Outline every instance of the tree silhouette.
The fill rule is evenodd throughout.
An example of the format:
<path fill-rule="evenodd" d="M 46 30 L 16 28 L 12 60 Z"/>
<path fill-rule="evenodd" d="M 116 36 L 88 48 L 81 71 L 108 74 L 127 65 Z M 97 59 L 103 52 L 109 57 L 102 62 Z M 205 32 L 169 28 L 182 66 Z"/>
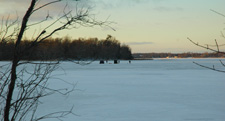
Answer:
<path fill-rule="evenodd" d="M 72 109 L 67 111 L 51 112 L 43 116 L 36 116 L 37 107 L 40 103 L 39 100 L 44 97 L 55 93 L 59 93 L 65 95 L 74 90 L 74 84 L 70 85 L 72 86 L 70 90 L 66 89 L 52 89 L 47 86 L 49 78 L 51 77 L 51 73 L 58 68 L 59 61 L 54 61 L 48 62 L 42 61 L 36 62 L 32 62 L 32 55 L 41 47 L 46 51 L 42 51 L 45 52 L 49 51 L 48 48 L 44 48 L 41 44 L 48 43 L 46 40 L 57 32 L 69 29 L 74 29 L 79 28 L 79 26 L 91 27 L 96 26 L 109 26 L 110 22 L 104 21 L 98 21 L 93 17 L 91 16 L 89 8 L 80 7 L 78 2 L 74 12 L 70 11 L 66 11 L 66 6 L 62 9 L 64 14 L 60 16 L 50 24 L 41 29 L 37 36 L 33 38 L 30 42 L 26 41 L 23 41 L 24 37 L 24 33 L 37 25 L 41 25 L 49 20 L 51 17 L 48 13 L 45 18 L 35 23 L 30 23 L 31 16 L 35 15 L 37 11 L 41 11 L 40 10 L 55 4 L 63 2 L 62 0 L 51 0 L 39 2 L 42 0 L 31 0 L 29 7 L 22 19 L 22 23 L 20 25 L 18 17 L 15 21 L 10 21 L 8 16 L 7 19 L 2 21 L 0 33 L 1 49 L 3 50 L 1 54 L 7 58 L 12 63 L 1 66 L 0 79 L 1 79 L 0 86 L 0 100 L 1 104 L 0 109 L 0 120 L 5 121 L 12 121 L 19 120 L 17 121 L 27 120 L 36 121 L 48 118 L 52 118 L 59 119 L 69 114 L 73 114 Z M 13 49 L 12 53 L 8 53 L 7 55 L 4 55 L 4 49 L 9 47 Z M 28 70 L 28 66 L 32 66 L 32 70 Z M 40 50 L 39 52 L 40 55 L 45 55 Z M 22 61 L 24 57 L 28 59 L 26 61 Z M 53 44 L 59 44 L 58 42 Z M 48 52 L 52 54 L 54 52 Z"/>

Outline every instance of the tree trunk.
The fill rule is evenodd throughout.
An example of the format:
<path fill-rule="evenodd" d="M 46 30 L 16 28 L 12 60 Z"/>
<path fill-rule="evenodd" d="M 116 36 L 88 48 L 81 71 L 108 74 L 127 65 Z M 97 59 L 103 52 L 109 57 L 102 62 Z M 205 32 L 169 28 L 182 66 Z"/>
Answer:
<path fill-rule="evenodd" d="M 11 76 L 11 80 L 8 88 L 8 92 L 7 96 L 5 109 L 4 112 L 4 121 L 10 121 L 9 117 L 11 105 L 11 102 L 12 98 L 15 85 L 15 84 L 17 77 L 16 70 L 18 65 L 19 59 L 20 61 L 20 56 L 23 56 L 20 53 L 20 43 L 22 39 L 24 33 L 27 26 L 27 23 L 34 8 L 36 1 L 37 0 L 32 0 L 30 6 L 27 11 L 24 17 L 23 18 L 23 19 L 20 31 L 18 36 L 17 39 L 15 46 L 14 52 L 14 56 L 12 61 Z M 12 120 L 14 119 L 12 116 Z"/>
<path fill-rule="evenodd" d="M 12 97 L 15 85 L 16 78 L 17 78 L 16 74 L 16 70 L 18 62 L 18 61 L 19 60 L 14 58 L 11 70 L 11 81 L 9 86 L 8 93 L 7 97 L 5 110 L 4 115 L 4 119 L 5 121 L 9 121 L 9 116 L 11 104 Z"/>

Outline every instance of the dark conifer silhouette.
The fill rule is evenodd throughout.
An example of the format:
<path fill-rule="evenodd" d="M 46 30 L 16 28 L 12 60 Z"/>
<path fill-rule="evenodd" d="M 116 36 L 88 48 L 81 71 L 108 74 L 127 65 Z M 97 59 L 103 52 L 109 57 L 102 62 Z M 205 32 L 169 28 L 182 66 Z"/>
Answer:
<path fill-rule="evenodd" d="M 132 55 L 131 50 L 128 45 L 121 45 L 120 42 L 113 37 L 109 35 L 106 39 L 100 40 L 96 38 L 83 39 L 81 38 L 72 40 L 67 37 L 61 38 L 52 38 L 46 39 L 36 47 L 32 47 L 31 51 L 26 51 L 24 55 L 21 59 L 24 60 L 72 60 L 70 59 L 79 60 L 89 60 L 102 59 L 106 60 L 121 59 L 132 59 Z M 0 42 L 0 60 L 10 60 L 11 57 L 12 59 L 13 54 L 13 50 L 15 43 L 11 42 L 12 43 L 8 43 Z M 22 42 L 21 40 L 21 48 L 24 48 L 33 43 L 32 42 L 32 41 L 27 40 L 23 40 Z"/>

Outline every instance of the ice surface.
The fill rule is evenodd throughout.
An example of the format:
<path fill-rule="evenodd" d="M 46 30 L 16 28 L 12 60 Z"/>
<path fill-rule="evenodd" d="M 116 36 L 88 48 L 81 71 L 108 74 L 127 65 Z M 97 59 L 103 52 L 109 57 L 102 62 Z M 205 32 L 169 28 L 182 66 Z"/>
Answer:
<path fill-rule="evenodd" d="M 128 61 L 123 61 L 119 64 L 106 64 L 100 65 L 99 62 L 94 62 L 89 65 L 83 66 L 68 62 L 63 62 L 61 65 L 62 68 L 54 72 L 57 77 L 69 82 L 78 84 L 76 86 L 77 90 L 73 92 L 67 97 L 59 95 L 53 95 L 47 98 L 43 99 L 43 103 L 40 107 L 40 115 L 48 112 L 69 109 L 74 105 L 74 112 L 79 116 L 70 116 L 64 119 L 66 121 L 225 121 L 225 73 L 221 73 L 202 68 L 192 63 L 194 61 L 203 64 L 217 67 L 220 68 L 218 59 L 155 59 L 157 60 L 132 61 L 130 65 Z M 59 80 L 51 79 L 49 86 L 57 88 L 69 86 Z"/>

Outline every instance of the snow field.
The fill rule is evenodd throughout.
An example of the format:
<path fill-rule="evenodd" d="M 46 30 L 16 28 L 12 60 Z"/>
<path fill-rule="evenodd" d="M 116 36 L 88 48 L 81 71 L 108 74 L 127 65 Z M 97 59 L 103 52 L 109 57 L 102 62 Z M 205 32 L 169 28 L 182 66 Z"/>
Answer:
<path fill-rule="evenodd" d="M 41 115 L 50 111 L 67 110 L 74 106 L 74 112 L 79 116 L 71 116 L 71 115 L 64 119 L 66 121 L 224 121 L 225 119 L 225 79 L 224 81 L 225 74 L 223 73 L 216 72 L 202 68 L 192 63 L 193 61 L 208 65 L 215 64 L 215 67 L 220 67 L 218 59 L 155 59 L 157 60 L 134 61 L 130 64 L 126 61 L 121 61 L 121 63 L 116 65 L 112 64 L 107 64 L 101 65 L 96 62 L 94 62 L 89 65 L 83 66 L 68 62 L 63 62 L 61 65 L 62 68 L 54 72 L 55 77 L 60 78 L 68 82 L 76 84 L 76 90 L 66 97 L 56 94 L 42 100 L 43 104 L 39 106 L 40 111 L 39 114 Z M 49 84 L 50 87 L 58 88 L 71 87 L 59 80 L 52 79 Z"/>

